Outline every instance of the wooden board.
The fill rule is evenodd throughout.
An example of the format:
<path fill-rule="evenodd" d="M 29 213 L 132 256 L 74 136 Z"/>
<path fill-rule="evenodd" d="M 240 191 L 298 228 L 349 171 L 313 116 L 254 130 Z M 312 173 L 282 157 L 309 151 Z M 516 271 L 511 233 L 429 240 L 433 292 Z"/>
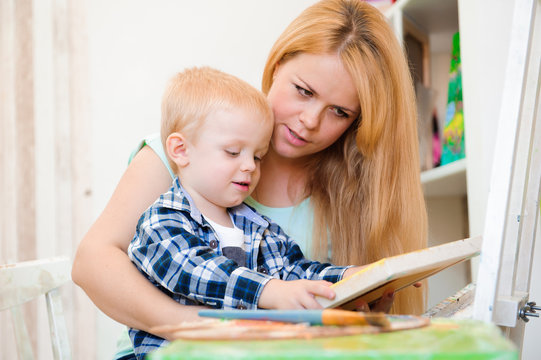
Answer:
<path fill-rule="evenodd" d="M 374 326 L 311 326 L 305 323 L 296 324 L 270 321 L 246 320 L 230 320 L 212 319 L 182 323 L 178 325 L 158 328 L 153 330 L 173 332 L 175 339 L 194 340 L 259 340 L 282 339 L 303 339 L 344 336 L 363 334 L 373 334 L 381 332 L 389 332 L 417 328 L 429 325 L 430 320 L 424 317 L 400 315 L 388 315 L 391 326 L 385 328 Z"/>

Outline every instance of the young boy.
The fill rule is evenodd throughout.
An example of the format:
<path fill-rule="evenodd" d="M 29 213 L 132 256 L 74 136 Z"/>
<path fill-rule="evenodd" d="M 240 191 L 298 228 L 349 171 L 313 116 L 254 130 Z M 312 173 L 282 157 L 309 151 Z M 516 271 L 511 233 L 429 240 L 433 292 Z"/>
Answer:
<path fill-rule="evenodd" d="M 240 79 L 210 68 L 193 68 L 176 75 L 168 85 L 162 103 L 162 120 L 161 137 L 171 165 L 177 175 L 170 190 L 159 198 L 142 216 L 137 226 L 136 234 L 128 250 L 129 256 L 139 269 L 158 287 L 180 303 L 191 305 L 204 305 L 216 308 L 318 308 L 314 294 L 331 298 L 335 295 L 328 285 L 357 270 L 309 261 L 303 257 L 299 247 L 271 220 L 257 213 L 242 202 L 256 187 L 260 174 L 260 161 L 267 151 L 273 127 L 272 111 L 263 94 Z M 165 340 L 140 330 L 130 329 L 130 336 L 138 358 L 164 344 Z"/>

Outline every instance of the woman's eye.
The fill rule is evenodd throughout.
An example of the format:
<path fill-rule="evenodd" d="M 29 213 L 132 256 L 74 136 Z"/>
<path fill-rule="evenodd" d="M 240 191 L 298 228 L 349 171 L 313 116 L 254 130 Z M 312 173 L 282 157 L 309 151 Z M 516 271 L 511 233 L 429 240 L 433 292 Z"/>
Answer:
<path fill-rule="evenodd" d="M 349 114 L 343 111 L 342 109 L 338 108 L 334 107 L 336 108 L 332 108 L 332 110 L 336 116 L 344 118 L 349 118 Z"/>
<path fill-rule="evenodd" d="M 296 85 L 295 86 L 295 87 L 297 90 L 302 96 L 310 97 L 314 94 L 312 92 L 308 90 L 303 88 L 303 87 Z"/>
<path fill-rule="evenodd" d="M 261 158 L 263 157 L 258 156 L 254 156 L 254 161 L 258 161 L 257 162 L 261 161 Z"/>

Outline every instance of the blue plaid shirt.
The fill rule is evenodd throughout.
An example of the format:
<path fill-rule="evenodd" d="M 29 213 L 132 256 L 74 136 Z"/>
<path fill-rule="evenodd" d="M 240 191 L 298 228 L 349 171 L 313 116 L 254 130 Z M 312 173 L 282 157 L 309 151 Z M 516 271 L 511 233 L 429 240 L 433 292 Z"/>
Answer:
<path fill-rule="evenodd" d="M 274 278 L 285 280 L 308 279 L 336 282 L 341 279 L 346 268 L 312 261 L 305 259 L 299 247 L 279 226 L 244 203 L 228 210 L 236 227 L 243 230 L 246 253 L 246 267 L 239 267 L 236 262 L 227 258 L 221 253 L 219 240 L 211 226 L 202 216 L 189 195 L 181 186 L 177 177 L 170 190 L 159 198 L 141 217 L 138 223 L 135 236 L 128 249 L 129 257 L 151 282 L 179 303 L 189 305 L 203 305 L 223 309 L 241 308 L 256 309 L 262 289 L 268 281 Z M 146 353 L 166 344 L 166 340 L 137 329 L 129 329 L 130 337 L 134 345 L 135 354 L 141 359 Z"/>

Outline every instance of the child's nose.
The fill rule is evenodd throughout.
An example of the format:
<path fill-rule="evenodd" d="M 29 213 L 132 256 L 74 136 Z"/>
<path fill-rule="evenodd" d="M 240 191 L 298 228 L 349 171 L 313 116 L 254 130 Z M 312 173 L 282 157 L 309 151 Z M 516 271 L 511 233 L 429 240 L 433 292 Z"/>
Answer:
<path fill-rule="evenodd" d="M 256 166 L 253 156 L 245 156 L 243 159 L 241 166 L 241 170 L 244 171 L 250 171 L 250 172 L 255 170 Z"/>

